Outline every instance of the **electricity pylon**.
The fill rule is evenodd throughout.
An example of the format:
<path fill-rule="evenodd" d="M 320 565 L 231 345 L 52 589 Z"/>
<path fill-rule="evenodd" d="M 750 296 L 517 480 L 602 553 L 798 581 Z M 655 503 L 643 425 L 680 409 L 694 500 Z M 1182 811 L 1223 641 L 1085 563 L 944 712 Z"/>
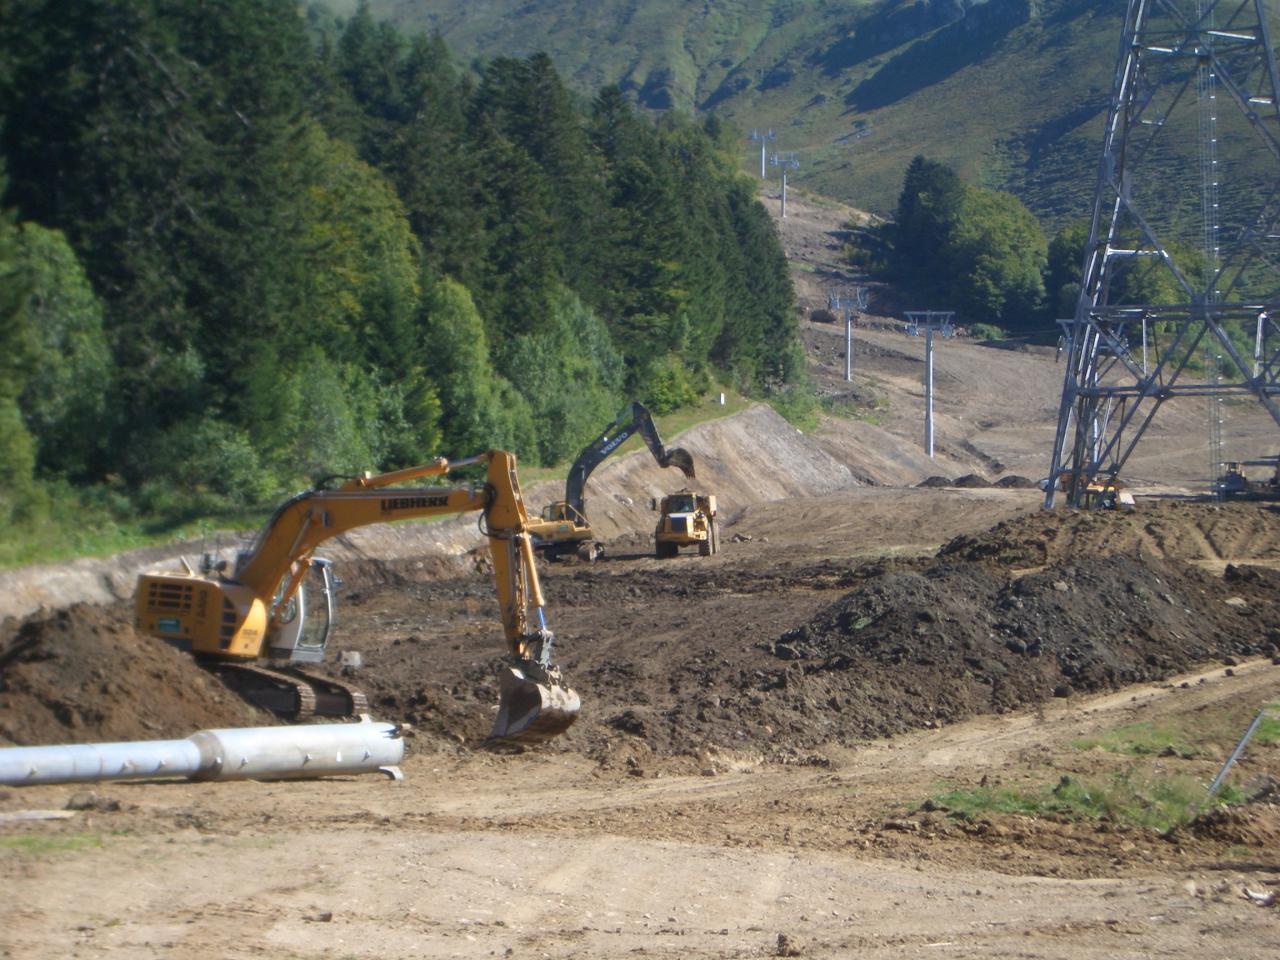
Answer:
<path fill-rule="evenodd" d="M 1267 16 L 1272 0 L 1129 0 L 1104 138 L 1079 297 L 1068 340 L 1069 350 L 1045 505 L 1052 508 L 1060 486 L 1071 506 L 1079 506 L 1090 481 L 1113 482 L 1161 406 L 1171 399 L 1191 397 L 1255 398 L 1280 426 L 1280 332 L 1272 318 L 1280 319 L 1280 91 Z M 1144 364 L 1130 350 L 1139 330 L 1154 359 Z M 1206 354 L 1223 356 L 1221 367 L 1203 362 Z"/>

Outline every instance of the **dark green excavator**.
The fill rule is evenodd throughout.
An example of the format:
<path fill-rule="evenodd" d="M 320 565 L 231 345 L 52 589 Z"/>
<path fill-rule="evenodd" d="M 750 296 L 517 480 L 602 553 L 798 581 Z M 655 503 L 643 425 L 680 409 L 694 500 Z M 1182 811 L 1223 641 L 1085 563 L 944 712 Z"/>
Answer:
<path fill-rule="evenodd" d="M 553 502 L 543 509 L 540 520 L 530 521 L 529 530 L 535 550 L 552 560 L 576 554 L 581 560 L 594 561 L 603 554 L 603 545 L 596 538 L 585 513 L 584 491 L 587 479 L 599 464 L 638 431 L 661 467 L 677 466 L 688 478 L 695 478 L 693 457 L 683 448 L 665 448 L 649 410 L 637 401 L 627 405 L 599 436 L 580 452 L 568 473 L 564 499 Z"/>

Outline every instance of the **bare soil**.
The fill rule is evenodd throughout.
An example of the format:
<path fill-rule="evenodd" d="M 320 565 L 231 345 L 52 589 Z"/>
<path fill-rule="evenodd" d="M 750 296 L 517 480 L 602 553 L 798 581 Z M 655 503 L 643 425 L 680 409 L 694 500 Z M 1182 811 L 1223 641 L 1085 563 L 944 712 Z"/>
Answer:
<path fill-rule="evenodd" d="M 680 440 L 710 460 L 733 491 L 718 556 L 658 562 L 634 505 L 617 498 L 605 562 L 556 564 L 542 571 L 558 660 L 584 701 L 581 720 L 560 740 L 527 752 L 494 754 L 479 746 L 493 719 L 501 629 L 484 553 L 345 561 L 339 649 L 357 650 L 375 716 L 414 724 L 404 784 L 371 777 L 284 783 L 146 783 L 0 790 L 0 957 L 762 957 L 1274 957 L 1280 947 L 1280 913 L 1245 896 L 1280 890 L 1280 745 L 1251 743 L 1230 779 L 1252 801 L 1207 812 L 1172 832 L 1136 826 L 1124 818 L 965 811 L 941 798 L 951 789 L 1042 791 L 1063 783 L 1208 783 L 1260 709 L 1280 699 L 1280 515 L 1273 504 L 1194 501 L 1196 417 L 1170 421 L 1172 447 L 1141 462 L 1165 498 L 1142 498 L 1134 513 L 1049 514 L 1017 479 L 1044 475 L 1056 406 L 1052 352 L 1004 351 L 958 342 L 940 347 L 940 456 L 932 462 L 917 449 L 919 345 L 886 327 L 862 362 L 865 420 L 825 420 L 815 439 L 849 479 L 828 468 L 805 486 L 753 498 L 743 477 L 792 475 L 785 428 L 761 417 Z M 183 656 L 133 631 L 125 604 L 49 610 L 0 627 L 0 740 L 19 743 L 172 736 L 260 719 Z M 846 211 L 788 201 L 792 250 L 820 259 L 832 255 Z M 1089 744 L 1132 726 L 1184 732 L 1198 747 L 1127 756 Z M 810 323 L 816 379 L 842 390 L 843 360 L 821 350 L 830 334 Z M 13 814 L 69 807 L 70 819 L 18 820 Z"/>

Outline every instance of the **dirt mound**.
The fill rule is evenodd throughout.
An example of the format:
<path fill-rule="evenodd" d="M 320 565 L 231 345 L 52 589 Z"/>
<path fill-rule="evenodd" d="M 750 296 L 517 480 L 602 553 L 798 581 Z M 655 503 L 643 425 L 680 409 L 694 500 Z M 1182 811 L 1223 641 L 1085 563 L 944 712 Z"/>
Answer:
<path fill-rule="evenodd" d="M 996 488 L 1007 489 L 1030 489 L 1037 486 L 1036 482 L 1026 477 L 1014 474 L 1003 476 L 993 484 Z"/>
<path fill-rule="evenodd" d="M 1182 564 L 1115 558 L 1067 563 L 1012 581 L 1006 571 L 986 563 L 887 563 L 851 574 L 857 587 L 801 626 L 748 648 L 728 645 L 672 652 L 660 663 L 624 657 L 588 669 L 582 682 L 606 726 L 639 739 L 659 755 L 717 746 L 762 749 L 778 758 L 803 755 L 833 742 L 849 743 L 954 721 L 979 713 L 1003 712 L 1061 696 L 1165 678 L 1203 661 L 1260 654 L 1271 647 L 1269 624 L 1279 609 L 1275 588 L 1255 578 L 1225 582 Z M 597 731 L 588 734 L 592 748 L 603 745 Z"/>
<path fill-rule="evenodd" d="M 929 488 L 938 489 L 953 486 L 952 479 L 937 475 L 933 475 L 921 480 L 916 486 L 920 488 Z"/>
<path fill-rule="evenodd" d="M 100 606 L 81 604 L 47 615 L 37 615 L 20 622 L 8 619 L 0 628 L 0 743 L 23 745 L 185 737 L 202 728 L 271 723 L 267 716 L 243 702 L 195 664 L 189 656 L 158 640 L 136 634 L 124 605 Z"/>
<path fill-rule="evenodd" d="M 1195 561 L 1280 561 L 1280 507 L 1254 503 L 1203 503 L 1175 501 L 1143 501 L 1135 511 L 1040 511 L 1000 523 L 984 533 L 957 537 L 943 548 L 939 555 L 955 560 L 994 560 L 1017 567 L 1039 566 L 1071 556 L 1124 554 Z"/>
<path fill-rule="evenodd" d="M 1014 581 L 1002 570 L 987 564 L 932 563 L 915 570 L 890 568 L 870 575 L 864 585 L 768 647 L 778 659 L 793 662 L 852 718 L 842 724 L 851 734 L 865 736 L 896 732 L 935 721 L 953 721 L 978 712 L 1000 712 L 1078 691 L 1093 691 L 1164 678 L 1204 660 L 1260 654 L 1271 646 L 1270 622 L 1280 597 L 1258 577 L 1225 582 L 1180 564 L 1113 557 L 1065 562 Z"/>
<path fill-rule="evenodd" d="M 692 757 L 720 749 L 754 752 L 789 762 L 812 757 L 830 743 L 849 743 L 1072 695 L 1164 678 L 1200 663 L 1272 654 L 1280 640 L 1280 570 L 1232 564 L 1221 578 L 1187 562 L 1234 538 L 1238 556 L 1273 555 L 1275 513 L 1254 503 L 1217 507 L 1200 503 L 1131 514 L 1039 512 L 948 543 L 935 558 L 790 562 L 768 553 L 658 564 L 644 550 L 595 565 L 552 565 L 542 576 L 559 662 L 585 702 L 579 723 L 552 747 L 612 760 L 627 752 Z M 80 607 L 8 628 L 0 658 L 0 736 L 19 743 L 184 735 L 201 726 L 258 722 L 258 717 L 176 650 L 134 634 L 122 604 L 112 608 Z M 380 566 L 358 567 L 342 596 L 343 612 L 332 655 L 358 649 L 366 665 L 356 677 L 378 718 L 413 722 L 416 750 L 449 750 L 480 743 L 489 730 L 498 696 L 495 678 L 505 649 L 491 576 L 470 559 L 471 570 L 425 581 Z"/>
<path fill-rule="evenodd" d="M 1259 850 L 1274 849 L 1280 841 L 1280 807 L 1273 802 L 1253 802 L 1242 806 L 1215 807 L 1199 815 L 1190 823 L 1173 831 L 1170 838 L 1180 840 L 1190 838 L 1246 847 Z"/>
<path fill-rule="evenodd" d="M 971 473 L 962 476 L 956 479 L 952 485 L 959 488 L 965 488 L 978 489 L 987 488 L 993 485 L 985 478 L 978 474 Z"/>
<path fill-rule="evenodd" d="M 953 546 L 933 559 L 803 563 L 749 562 L 736 566 L 683 564 L 678 568 L 642 568 L 630 564 L 549 570 L 543 580 L 559 641 L 557 658 L 584 699 L 584 711 L 571 733 L 552 747 L 615 760 L 621 755 L 703 756 L 718 750 L 746 751 L 789 762 L 811 760 L 832 743 L 850 744 L 986 713 L 1000 713 L 1059 697 L 1160 680 L 1199 664 L 1271 654 L 1280 636 L 1271 626 L 1280 612 L 1280 572 L 1233 566 L 1220 578 L 1187 563 L 1133 554 L 1085 554 L 1021 573 L 1001 558 L 1024 553 L 1021 529 L 1016 523 L 973 540 L 986 545 L 975 560 Z M 358 598 L 347 624 L 374 643 L 366 662 L 377 666 L 361 679 L 380 715 L 414 722 L 420 750 L 475 744 L 486 734 L 498 693 L 493 678 L 500 662 L 495 605 L 488 583 L 474 578 L 409 586 L 421 614 L 410 631 L 402 619 L 366 619 L 383 601 L 376 591 Z M 1094 514 L 1041 518 L 1070 539 L 1072 526 L 1093 527 Z"/>

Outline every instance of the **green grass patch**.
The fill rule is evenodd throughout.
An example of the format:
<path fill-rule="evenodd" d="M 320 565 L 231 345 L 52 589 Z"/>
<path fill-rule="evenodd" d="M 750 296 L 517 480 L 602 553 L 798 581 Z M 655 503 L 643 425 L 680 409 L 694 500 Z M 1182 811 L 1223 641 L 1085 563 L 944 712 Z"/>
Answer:
<path fill-rule="evenodd" d="M 858 397 L 843 396 L 822 398 L 821 405 L 823 412 L 831 416 L 867 423 L 878 426 L 883 425 L 889 410 L 889 403 L 884 397 L 877 395 L 860 396 L 869 392 L 863 389 Z"/>
<path fill-rule="evenodd" d="M 1113 753 L 1130 756 L 1157 756 L 1171 753 L 1187 758 L 1202 755 L 1204 751 L 1189 741 L 1183 731 L 1175 727 L 1162 727 L 1144 723 L 1136 723 L 1123 726 L 1096 737 L 1080 738 L 1072 741 L 1072 747 L 1082 750 L 1100 749 Z"/>
<path fill-rule="evenodd" d="M 27 834 L 7 836 L 0 836 L 0 857 L 14 857 L 26 859 L 43 859 L 57 854 L 76 853 L 91 849 L 100 849 L 103 845 L 102 834 L 82 832 L 78 833 L 46 834 Z"/>
<path fill-rule="evenodd" d="M 1007 332 L 997 325 L 986 323 L 977 323 L 972 325 L 970 331 L 973 337 L 984 340 L 1003 340 L 1007 338 Z"/>
<path fill-rule="evenodd" d="M 0 525 L 0 569 L 40 563 L 57 563 L 81 557 L 107 556 L 138 548 L 184 540 L 195 540 L 216 530 L 254 530 L 265 522 L 274 506 L 227 509 L 194 506 L 146 515 L 133 515 L 126 507 L 108 502 L 115 499 L 94 488 L 73 493 L 59 493 L 50 497 L 36 514 L 24 520 Z"/>
<path fill-rule="evenodd" d="M 666 443 L 679 433 L 699 424 L 716 420 L 745 410 L 757 402 L 731 390 L 724 390 L 725 402 L 722 406 L 719 402 L 720 389 L 716 389 L 710 393 L 696 406 L 681 409 L 666 415 L 656 417 L 655 421 L 663 438 Z"/>
<path fill-rule="evenodd" d="M 1107 818 L 1115 823 L 1141 827 L 1159 832 L 1187 823 L 1195 816 L 1205 795 L 1205 787 L 1192 777 L 1146 775 L 1130 768 L 1115 772 L 1106 780 L 1087 780 L 1064 776 L 1055 786 L 1025 789 L 996 786 L 944 790 L 930 797 L 934 802 L 952 813 L 970 817 L 990 813 L 1064 817 L 1072 821 L 1089 822 Z M 1219 798 L 1223 802 L 1235 802 L 1240 798 L 1233 792 Z"/>
<path fill-rule="evenodd" d="M 1258 726 L 1253 735 L 1252 742 L 1262 745 L 1269 745 L 1280 742 L 1280 702 L 1268 704 L 1265 708 L 1267 712 L 1260 721 Z"/>
<path fill-rule="evenodd" d="M 809 387 L 802 385 L 789 387 L 769 397 L 769 403 L 777 413 L 798 429 L 806 432 L 815 429 L 818 424 L 818 415 L 822 408 L 821 402 Z"/>

